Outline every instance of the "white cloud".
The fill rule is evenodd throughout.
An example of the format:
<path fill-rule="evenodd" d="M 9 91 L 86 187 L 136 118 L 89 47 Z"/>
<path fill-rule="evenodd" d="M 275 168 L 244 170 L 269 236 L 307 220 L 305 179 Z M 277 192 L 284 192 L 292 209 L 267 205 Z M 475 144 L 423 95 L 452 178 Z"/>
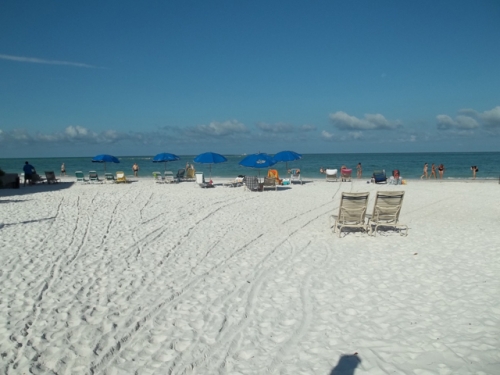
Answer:
<path fill-rule="evenodd" d="M 256 124 L 256 127 L 260 130 L 265 132 L 274 133 L 290 133 L 294 131 L 295 130 L 293 126 L 289 124 L 283 123 L 269 124 L 261 122 Z"/>
<path fill-rule="evenodd" d="M 379 114 L 365 114 L 364 119 L 360 119 L 354 116 L 349 115 L 341 110 L 337 112 L 329 115 L 330 119 L 337 128 L 341 130 L 392 130 L 397 128 L 401 126 L 401 123 L 398 121 L 390 121 L 386 119 L 383 115 Z"/>
<path fill-rule="evenodd" d="M 302 132 L 306 132 L 313 131 L 317 129 L 315 125 L 311 125 L 305 124 L 298 127 L 298 130 Z"/>
<path fill-rule="evenodd" d="M 498 106 L 488 111 L 486 111 L 479 115 L 480 117 L 483 121 L 485 126 L 491 128 L 495 128 L 500 127 L 500 106 Z"/>
<path fill-rule="evenodd" d="M 454 119 L 447 115 L 438 115 L 436 118 L 438 123 L 437 124 L 438 129 L 442 130 L 453 129 L 474 129 L 480 126 L 478 122 L 472 117 L 463 115 L 459 115 Z"/>
<path fill-rule="evenodd" d="M 326 131 L 322 131 L 321 134 L 321 138 L 325 139 L 326 140 L 334 140 L 335 136 L 333 133 L 330 133 Z"/>
<path fill-rule="evenodd" d="M 230 136 L 236 134 L 246 133 L 250 130 L 242 123 L 235 120 L 229 120 L 224 122 L 212 122 L 207 125 L 199 125 L 193 128 L 187 130 L 188 133 L 200 134 L 217 137 L 223 136 L 221 137 Z"/>
<path fill-rule="evenodd" d="M 99 67 L 83 63 L 65 61 L 53 60 L 49 60 L 31 57 L 14 56 L 10 55 L 0 54 L 0 59 L 8 60 L 12 61 L 32 63 L 46 64 L 55 65 L 62 65 L 78 67 L 89 68 L 97 68 Z"/>

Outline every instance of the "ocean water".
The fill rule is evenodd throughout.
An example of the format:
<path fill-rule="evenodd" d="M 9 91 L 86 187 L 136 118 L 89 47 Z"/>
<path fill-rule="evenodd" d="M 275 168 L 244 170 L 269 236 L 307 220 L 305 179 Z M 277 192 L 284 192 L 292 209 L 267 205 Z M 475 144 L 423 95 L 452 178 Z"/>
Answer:
<path fill-rule="evenodd" d="M 410 179 L 421 178 L 424 162 L 429 164 L 429 175 L 431 163 L 444 164 L 445 168 L 444 179 L 469 179 L 473 176 L 470 167 L 474 165 L 478 166 L 477 179 L 498 179 L 500 175 L 500 152 L 483 152 L 479 153 L 391 153 L 327 154 L 304 154 L 302 159 L 287 163 L 289 168 L 300 168 L 304 178 L 323 178 L 319 171 L 321 167 L 340 169 L 341 164 L 353 169 L 355 177 L 357 164 L 361 161 L 363 169 L 363 178 L 368 179 L 374 170 L 384 169 L 389 177 L 393 169 L 399 169 L 402 177 Z M 40 158 L 31 158 L 27 160 L 34 166 L 38 173 L 42 174 L 46 171 L 55 171 L 59 176 L 61 164 L 65 163 L 67 176 L 74 176 L 76 170 L 86 173 L 91 170 L 95 170 L 100 174 L 104 174 L 104 168 L 108 172 L 124 171 L 128 175 L 133 175 L 132 166 L 135 162 L 140 166 L 139 177 L 152 177 L 152 173 L 156 171 L 163 171 L 165 167 L 164 163 L 152 163 L 153 156 L 120 156 L 120 164 L 110 163 L 103 164 L 91 162 L 91 157 Z M 246 155 L 226 155 L 228 162 L 212 165 L 212 177 L 219 177 L 230 178 L 240 175 L 259 175 L 258 169 L 247 168 L 237 165 Z M 179 161 L 166 163 L 166 169 L 176 173 L 178 169 L 184 168 L 187 163 L 194 164 L 196 171 L 203 171 L 207 176 L 211 173 L 208 165 L 193 163 L 194 155 L 183 155 Z M 26 159 L 5 158 L 0 160 L 0 168 L 6 172 L 13 173 L 22 173 L 22 168 Z M 278 163 L 273 167 L 283 176 L 286 172 L 288 167 L 285 163 Z M 267 174 L 267 168 L 260 171 L 261 176 Z"/>

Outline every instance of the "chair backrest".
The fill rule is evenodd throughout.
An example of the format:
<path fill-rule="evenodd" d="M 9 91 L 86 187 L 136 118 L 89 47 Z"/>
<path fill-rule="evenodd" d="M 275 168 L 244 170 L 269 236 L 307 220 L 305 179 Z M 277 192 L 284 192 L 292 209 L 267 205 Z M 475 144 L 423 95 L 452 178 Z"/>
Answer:
<path fill-rule="evenodd" d="M 125 173 L 122 171 L 118 171 L 117 170 L 116 175 L 117 180 L 126 180 Z"/>
<path fill-rule="evenodd" d="M 184 178 L 185 174 L 185 169 L 179 169 L 176 176 L 178 178 Z"/>
<path fill-rule="evenodd" d="M 111 173 L 105 173 L 105 179 L 109 181 L 113 181 L 115 178 L 113 174 Z"/>
<path fill-rule="evenodd" d="M 264 180 L 264 186 L 276 186 L 276 178 L 274 177 L 265 177 Z"/>
<path fill-rule="evenodd" d="M 203 172 L 200 172 L 195 174 L 196 178 L 196 183 L 201 184 L 205 184 L 204 176 Z"/>
<path fill-rule="evenodd" d="M 89 179 L 98 179 L 98 175 L 96 171 L 89 171 Z"/>
<path fill-rule="evenodd" d="M 348 177 L 352 175 L 352 169 L 348 169 L 344 168 L 346 169 L 341 169 L 341 175 L 344 177 Z"/>
<path fill-rule="evenodd" d="M 193 168 L 188 168 L 186 173 L 186 177 L 190 179 L 195 178 L 195 169 Z"/>
<path fill-rule="evenodd" d="M 57 180 L 56 179 L 55 173 L 52 171 L 45 171 L 45 175 L 48 182 L 53 181 Z"/>
<path fill-rule="evenodd" d="M 151 173 L 153 174 L 153 176 L 155 181 L 160 181 L 162 180 L 161 173 L 162 172 L 156 171 Z"/>
<path fill-rule="evenodd" d="M 387 176 L 386 178 L 385 170 L 375 170 L 373 173 L 373 177 L 376 183 L 377 182 L 382 182 L 387 181 Z"/>
<path fill-rule="evenodd" d="M 258 190 L 259 188 L 259 184 L 258 180 L 256 176 L 246 176 L 245 179 L 245 183 L 246 187 L 250 190 Z"/>
<path fill-rule="evenodd" d="M 373 210 L 372 220 L 377 221 L 394 221 L 394 223 L 397 223 L 403 202 L 405 191 L 378 191 L 377 194 L 374 206 L 374 212 Z"/>
<path fill-rule="evenodd" d="M 353 193 L 343 192 L 341 198 L 339 210 L 339 221 L 346 223 L 364 223 L 368 202 L 369 192 L 357 193 Z"/>
<path fill-rule="evenodd" d="M 290 171 L 291 175 L 298 176 L 296 175 L 300 175 L 300 169 L 291 169 Z"/>
<path fill-rule="evenodd" d="M 336 169 L 326 169 L 326 172 L 325 172 L 328 177 L 328 175 L 331 176 L 337 176 L 337 174 L 338 170 Z"/>
<path fill-rule="evenodd" d="M 81 171 L 77 171 L 76 170 L 75 175 L 77 179 L 77 181 L 83 181 L 84 179 L 84 173 Z"/>

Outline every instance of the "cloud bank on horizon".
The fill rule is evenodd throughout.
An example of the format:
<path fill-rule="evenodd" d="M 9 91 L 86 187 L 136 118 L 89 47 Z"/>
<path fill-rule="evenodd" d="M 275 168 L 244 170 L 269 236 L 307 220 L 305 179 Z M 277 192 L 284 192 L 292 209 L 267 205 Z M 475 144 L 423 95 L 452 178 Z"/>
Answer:
<path fill-rule="evenodd" d="M 389 120 L 380 114 L 366 114 L 359 118 L 342 111 L 338 111 L 329 115 L 332 130 L 320 129 L 314 125 L 306 124 L 297 126 L 284 123 L 271 124 L 260 122 L 251 127 L 235 119 L 221 122 L 213 121 L 207 124 L 183 127 L 173 126 L 164 126 L 157 129 L 132 132 L 125 132 L 112 129 L 98 131 L 77 125 L 70 125 L 58 132 L 49 133 L 39 132 L 31 133 L 24 129 L 4 130 L 0 129 L 0 145 L 14 148 L 28 146 L 37 143 L 60 145 L 74 144 L 89 145 L 122 143 L 132 145 L 136 144 L 163 146 L 198 144 L 208 144 L 221 147 L 224 142 L 248 142 L 257 141 L 284 142 L 301 137 L 310 141 L 344 142 L 370 141 L 379 143 L 410 142 L 443 136 L 448 137 L 474 137 L 487 136 L 500 137 L 500 106 L 482 112 L 472 109 L 461 109 L 453 119 L 450 115 L 441 114 L 436 116 L 436 134 L 431 135 L 411 128 L 406 128 L 401 120 Z"/>

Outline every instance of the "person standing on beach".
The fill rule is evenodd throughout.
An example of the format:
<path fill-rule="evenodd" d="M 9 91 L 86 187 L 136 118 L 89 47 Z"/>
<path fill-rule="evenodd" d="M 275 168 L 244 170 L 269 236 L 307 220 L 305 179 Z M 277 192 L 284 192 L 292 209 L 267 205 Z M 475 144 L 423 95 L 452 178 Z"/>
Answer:
<path fill-rule="evenodd" d="M 358 163 L 357 168 L 357 177 L 358 179 L 362 178 L 362 168 L 361 163 Z"/>
<path fill-rule="evenodd" d="M 473 179 L 476 179 L 476 173 L 480 170 L 476 167 L 478 166 L 471 166 L 472 173 L 473 175 Z"/>
<path fill-rule="evenodd" d="M 435 164 L 433 163 L 432 162 L 431 169 L 431 173 L 430 178 L 432 178 L 434 176 L 435 179 L 437 179 L 436 170 Z"/>
<path fill-rule="evenodd" d="M 61 176 L 66 176 L 66 174 L 65 163 L 62 163 L 61 168 Z"/>
<path fill-rule="evenodd" d="M 136 177 L 138 176 L 139 166 L 138 167 L 137 163 L 134 163 L 133 167 L 132 167 L 134 174 L 135 178 Z"/>
<path fill-rule="evenodd" d="M 421 178 L 422 180 L 425 176 L 426 180 L 428 177 L 428 163 L 425 163 L 423 169 L 423 176 L 422 174 Z"/>
<path fill-rule="evenodd" d="M 443 177 L 445 168 L 443 164 L 440 164 L 438 168 L 439 173 L 440 177 L 441 180 Z"/>
<path fill-rule="evenodd" d="M 36 173 L 35 168 L 26 161 L 24 167 L 23 165 L 24 177 L 24 186 L 26 186 L 26 183 L 29 179 L 29 184 L 30 184 L 34 183 L 32 182 L 33 174 L 35 174 Z"/>

